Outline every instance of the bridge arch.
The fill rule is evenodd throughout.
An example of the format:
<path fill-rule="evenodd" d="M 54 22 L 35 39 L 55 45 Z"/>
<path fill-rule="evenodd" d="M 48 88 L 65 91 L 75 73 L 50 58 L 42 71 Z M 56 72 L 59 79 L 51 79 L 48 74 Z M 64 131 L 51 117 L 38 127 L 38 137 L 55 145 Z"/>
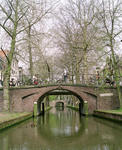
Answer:
<path fill-rule="evenodd" d="M 56 101 L 55 106 L 56 108 L 56 106 L 60 106 L 60 103 L 63 108 L 64 106 L 64 102 L 58 101 Z"/>
<path fill-rule="evenodd" d="M 55 89 L 46 91 L 45 93 L 38 98 L 37 103 L 37 113 L 38 115 L 41 114 L 42 111 L 41 108 L 42 103 L 45 97 L 53 93 L 53 95 L 64 95 L 62 94 L 68 95 L 72 95 L 76 96 L 79 100 L 81 104 L 81 111 L 80 109 L 81 114 L 85 114 L 85 107 L 84 102 L 87 101 L 88 101 L 87 96 L 85 96 L 89 93 L 85 93 L 80 91 L 80 92 L 76 90 L 76 91 L 71 90 L 73 89 L 63 88 L 58 88 L 60 87 L 56 88 Z M 95 98 L 95 106 L 96 104 L 96 96 L 92 96 Z M 63 91 L 67 91 L 67 93 L 63 93 Z M 60 90 L 57 92 L 55 92 L 55 90 Z M 91 95 L 93 94 L 89 94 L 89 98 Z"/>
<path fill-rule="evenodd" d="M 55 85 L 46 85 L 38 86 L 24 87 L 20 87 L 10 88 L 9 91 L 10 94 L 9 99 L 10 97 L 9 101 L 10 111 L 13 112 L 20 112 L 29 111 L 33 112 L 34 108 L 34 102 L 37 102 L 38 104 L 38 109 L 40 114 L 40 106 L 43 100 L 47 95 L 51 95 L 51 92 L 55 92 L 57 93 L 54 93 L 58 95 L 56 90 L 65 92 L 66 90 L 68 94 L 66 95 L 71 94 L 77 97 L 80 101 L 82 105 L 82 110 L 83 112 L 84 102 L 85 101 L 87 101 L 88 107 L 88 112 L 89 114 L 93 114 L 93 111 L 97 109 L 99 110 L 102 109 L 117 109 L 117 106 L 119 106 L 119 102 L 116 88 L 114 88 L 108 87 L 104 89 L 104 91 L 100 89 L 100 87 L 87 86 L 77 85 L 58 84 L 57 84 L 53 84 Z M 4 97 L 3 96 L 3 92 L 1 89 L 0 94 L 0 98 Z M 3 101 L 4 100 L 0 99 L 1 108 L 3 105 Z M 109 93 L 113 95 L 111 96 L 105 96 L 107 95 L 106 93 L 110 94 Z M 63 95 L 67 93 L 60 93 L 60 95 Z"/>

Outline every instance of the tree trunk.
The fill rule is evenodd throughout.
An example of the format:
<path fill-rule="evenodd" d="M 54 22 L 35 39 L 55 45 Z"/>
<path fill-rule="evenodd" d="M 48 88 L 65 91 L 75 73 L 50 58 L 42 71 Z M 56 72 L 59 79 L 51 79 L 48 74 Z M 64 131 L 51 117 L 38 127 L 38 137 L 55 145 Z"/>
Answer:
<path fill-rule="evenodd" d="M 84 70 L 83 68 L 84 72 L 83 70 L 84 74 L 84 83 L 87 84 L 88 78 L 88 70 L 87 59 L 87 55 L 86 51 L 84 51 L 84 56 L 82 57 L 84 57 L 83 62 Z"/>
<path fill-rule="evenodd" d="M 31 43 L 31 26 L 29 26 L 28 37 L 29 39 L 28 44 L 29 52 L 29 56 L 30 70 L 31 80 L 33 80 L 33 65 L 32 56 Z M 30 24 L 30 23 L 29 22 L 29 24 Z"/>
<path fill-rule="evenodd" d="M 114 54 L 113 45 L 111 40 L 111 49 L 113 62 L 114 65 L 113 65 L 115 73 L 114 72 L 115 76 L 116 83 L 118 95 L 120 104 L 120 109 L 122 109 L 122 98 L 121 89 L 120 88 L 118 75 L 119 75 L 116 62 Z"/>
<path fill-rule="evenodd" d="M 87 84 L 88 78 L 88 70 L 87 57 L 87 44 L 86 40 L 87 34 L 87 22 L 84 22 L 84 32 L 83 30 L 84 37 L 83 50 L 84 54 L 83 52 L 83 60 L 84 74 L 84 83 Z"/>
<path fill-rule="evenodd" d="M 10 77 L 11 65 L 14 51 L 15 47 L 15 35 L 14 37 L 11 44 L 11 49 L 8 57 L 7 68 L 5 71 L 4 75 L 3 86 L 3 111 L 9 111 L 9 83 Z"/>
<path fill-rule="evenodd" d="M 17 15 L 18 17 L 17 12 L 17 8 L 16 6 L 15 16 L 14 29 L 12 34 L 12 38 L 11 47 L 8 57 L 7 63 L 7 67 L 6 67 L 7 69 L 5 70 L 3 84 L 3 111 L 7 111 L 8 113 L 9 109 L 9 83 L 10 77 L 11 65 L 12 61 L 15 48 L 15 46 L 16 40 L 15 42 L 16 37 L 17 25 Z"/>
<path fill-rule="evenodd" d="M 76 83 L 79 84 L 80 84 L 80 80 L 79 69 L 79 64 L 78 55 L 77 53 L 76 60 Z"/>
<path fill-rule="evenodd" d="M 3 110 L 4 112 L 8 112 L 9 110 L 9 72 L 8 74 L 6 70 L 6 73 L 4 75 L 3 88 Z"/>

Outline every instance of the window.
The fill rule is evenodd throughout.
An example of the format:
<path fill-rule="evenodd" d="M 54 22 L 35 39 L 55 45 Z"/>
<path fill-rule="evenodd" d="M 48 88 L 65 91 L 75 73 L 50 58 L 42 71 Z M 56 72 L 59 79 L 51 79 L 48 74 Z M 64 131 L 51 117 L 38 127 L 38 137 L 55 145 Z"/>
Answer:
<path fill-rule="evenodd" d="M 14 70 L 12 68 L 12 74 L 14 74 Z"/>
<path fill-rule="evenodd" d="M 2 71 L 2 63 L 3 63 L 1 59 L 0 61 L 0 68 Z"/>

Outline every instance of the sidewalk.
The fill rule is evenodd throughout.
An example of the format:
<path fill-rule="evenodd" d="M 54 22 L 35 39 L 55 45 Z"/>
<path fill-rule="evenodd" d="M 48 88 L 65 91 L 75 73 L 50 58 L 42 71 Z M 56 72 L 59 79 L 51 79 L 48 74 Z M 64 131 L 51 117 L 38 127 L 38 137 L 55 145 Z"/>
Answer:
<path fill-rule="evenodd" d="M 32 117 L 33 115 L 33 113 L 31 112 L 15 113 L 5 113 L 7 112 L 3 113 L 5 112 L 0 112 L 0 130 L 15 124 L 23 121 L 27 119 Z"/>

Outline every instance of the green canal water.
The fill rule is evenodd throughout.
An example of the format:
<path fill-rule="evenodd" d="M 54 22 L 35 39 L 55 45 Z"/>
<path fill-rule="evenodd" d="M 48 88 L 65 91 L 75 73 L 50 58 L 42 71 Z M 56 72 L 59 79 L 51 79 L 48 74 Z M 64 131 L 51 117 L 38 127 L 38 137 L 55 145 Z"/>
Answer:
<path fill-rule="evenodd" d="M 121 123 L 117 123 L 99 118 L 95 117 L 91 117 L 79 116 L 79 113 L 70 109 L 66 107 L 65 106 L 63 110 L 62 107 L 56 107 L 58 108 L 53 108 L 43 116 L 40 116 L 36 118 L 32 118 L 21 123 L 6 129 L 2 131 L 0 131 L 0 150 L 122 150 L 122 125 Z M 31 126 L 31 124 L 36 124 L 36 126 Z"/>

